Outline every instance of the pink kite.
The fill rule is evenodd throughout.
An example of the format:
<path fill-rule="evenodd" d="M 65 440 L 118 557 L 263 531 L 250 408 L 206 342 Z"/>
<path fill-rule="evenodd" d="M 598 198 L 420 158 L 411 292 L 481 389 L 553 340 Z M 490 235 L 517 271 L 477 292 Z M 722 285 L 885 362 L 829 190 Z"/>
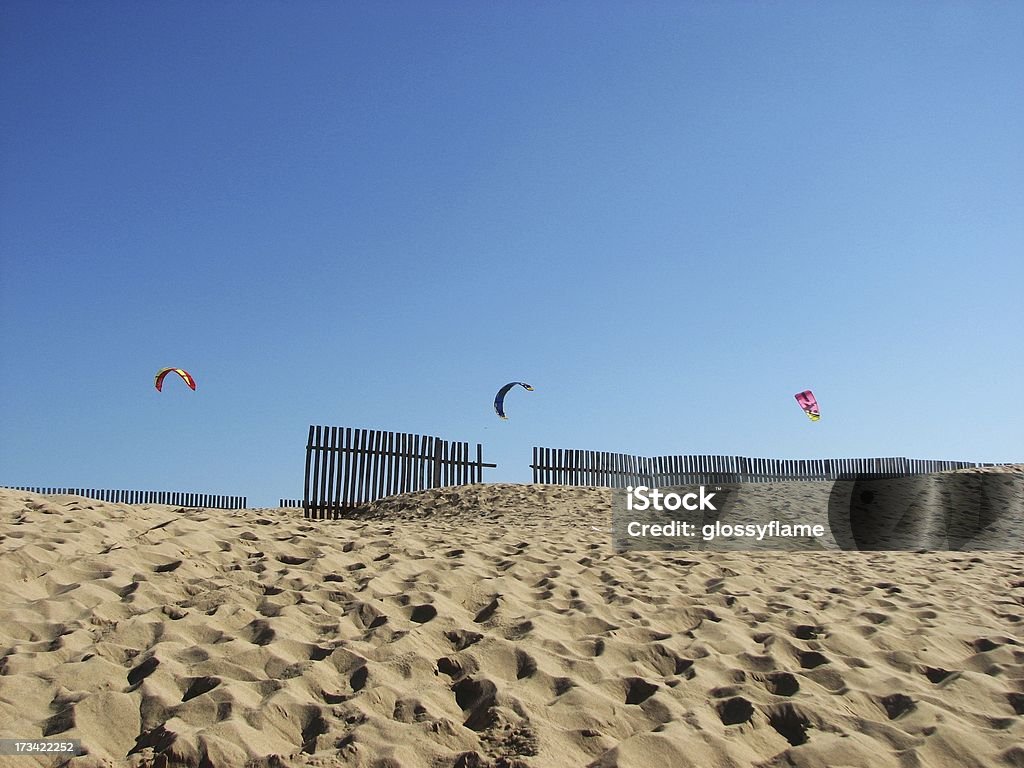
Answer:
<path fill-rule="evenodd" d="M 818 404 L 811 390 L 806 390 L 795 395 L 795 398 L 800 406 L 812 421 L 816 421 L 820 420 L 820 413 Z"/>

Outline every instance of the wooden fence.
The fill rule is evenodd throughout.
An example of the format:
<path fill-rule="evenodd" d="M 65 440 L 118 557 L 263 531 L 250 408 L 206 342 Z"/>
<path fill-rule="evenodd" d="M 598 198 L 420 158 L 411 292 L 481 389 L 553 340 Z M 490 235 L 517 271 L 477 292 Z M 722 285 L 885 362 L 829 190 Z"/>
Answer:
<path fill-rule="evenodd" d="M 429 488 L 482 482 L 482 468 L 497 466 L 483 461 L 482 446 L 478 443 L 472 456 L 469 443 L 448 441 L 437 437 L 341 427 L 310 426 L 306 454 L 306 467 L 303 505 L 305 517 L 321 519 L 341 517 L 349 510 L 381 497 Z"/>
<path fill-rule="evenodd" d="M 900 457 L 881 458 L 792 460 L 713 455 L 686 455 L 649 457 L 594 451 L 533 447 L 533 483 L 585 486 L 623 487 L 628 486 L 668 487 L 676 485 L 776 481 L 823 481 L 864 477 L 885 478 L 991 465 L 971 462 L 909 459 Z"/>
<path fill-rule="evenodd" d="M 280 499 L 279 508 L 303 508 L 304 504 L 302 499 L 284 499 Z"/>
<path fill-rule="evenodd" d="M 76 495 L 109 502 L 129 504 L 161 504 L 188 507 L 199 507 L 229 509 L 245 509 L 247 497 L 178 492 L 121 490 L 41 487 L 1 486 L 8 489 L 32 492 L 47 495 Z"/>

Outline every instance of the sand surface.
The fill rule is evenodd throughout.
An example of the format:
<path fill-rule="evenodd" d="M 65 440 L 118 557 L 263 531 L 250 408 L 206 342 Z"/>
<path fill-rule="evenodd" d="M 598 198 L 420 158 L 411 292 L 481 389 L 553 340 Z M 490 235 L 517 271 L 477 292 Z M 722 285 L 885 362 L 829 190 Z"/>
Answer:
<path fill-rule="evenodd" d="M 489 485 L 430 491 L 377 502 L 361 520 L 306 521 L 297 510 L 211 510 L 110 504 L 83 498 L 0 490 L 0 738 L 80 738 L 89 753 L 66 762 L 73 766 L 308 766 L 538 768 L 569 766 L 952 768 L 1024 766 L 1024 553 L 695 552 L 613 552 L 608 532 L 610 491 L 549 486 Z M 56 765 L 42 758 L 0 757 L 2 766 Z"/>

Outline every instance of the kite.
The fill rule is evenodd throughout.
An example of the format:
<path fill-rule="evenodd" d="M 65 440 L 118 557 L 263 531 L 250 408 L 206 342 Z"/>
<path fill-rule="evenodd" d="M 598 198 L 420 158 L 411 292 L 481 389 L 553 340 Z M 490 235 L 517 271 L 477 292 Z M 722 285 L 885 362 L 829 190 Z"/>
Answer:
<path fill-rule="evenodd" d="M 504 400 L 507 393 L 515 386 L 521 386 L 528 391 L 535 391 L 532 386 L 524 382 L 510 382 L 501 388 L 496 395 L 494 402 L 494 408 L 498 416 L 503 419 L 507 419 L 504 410 Z"/>
<path fill-rule="evenodd" d="M 178 368 L 164 368 L 157 373 L 155 379 L 155 386 L 158 391 L 162 391 L 162 387 L 164 379 L 168 373 L 175 373 L 179 375 L 192 390 L 196 390 L 196 384 L 194 378 L 185 370 Z"/>
<path fill-rule="evenodd" d="M 816 421 L 820 420 L 820 413 L 818 404 L 811 390 L 806 390 L 795 395 L 795 399 L 811 421 Z"/>

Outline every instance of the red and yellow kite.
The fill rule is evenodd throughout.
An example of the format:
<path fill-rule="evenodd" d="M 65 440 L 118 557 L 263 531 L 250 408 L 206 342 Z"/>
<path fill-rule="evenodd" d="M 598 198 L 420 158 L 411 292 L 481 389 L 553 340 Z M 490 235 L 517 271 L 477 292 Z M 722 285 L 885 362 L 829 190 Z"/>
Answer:
<path fill-rule="evenodd" d="M 155 386 L 158 391 L 162 391 L 162 387 L 164 379 L 169 373 L 175 373 L 179 375 L 192 390 L 196 390 L 196 383 L 191 374 L 184 370 L 179 368 L 163 368 L 156 374 L 155 381 Z"/>

